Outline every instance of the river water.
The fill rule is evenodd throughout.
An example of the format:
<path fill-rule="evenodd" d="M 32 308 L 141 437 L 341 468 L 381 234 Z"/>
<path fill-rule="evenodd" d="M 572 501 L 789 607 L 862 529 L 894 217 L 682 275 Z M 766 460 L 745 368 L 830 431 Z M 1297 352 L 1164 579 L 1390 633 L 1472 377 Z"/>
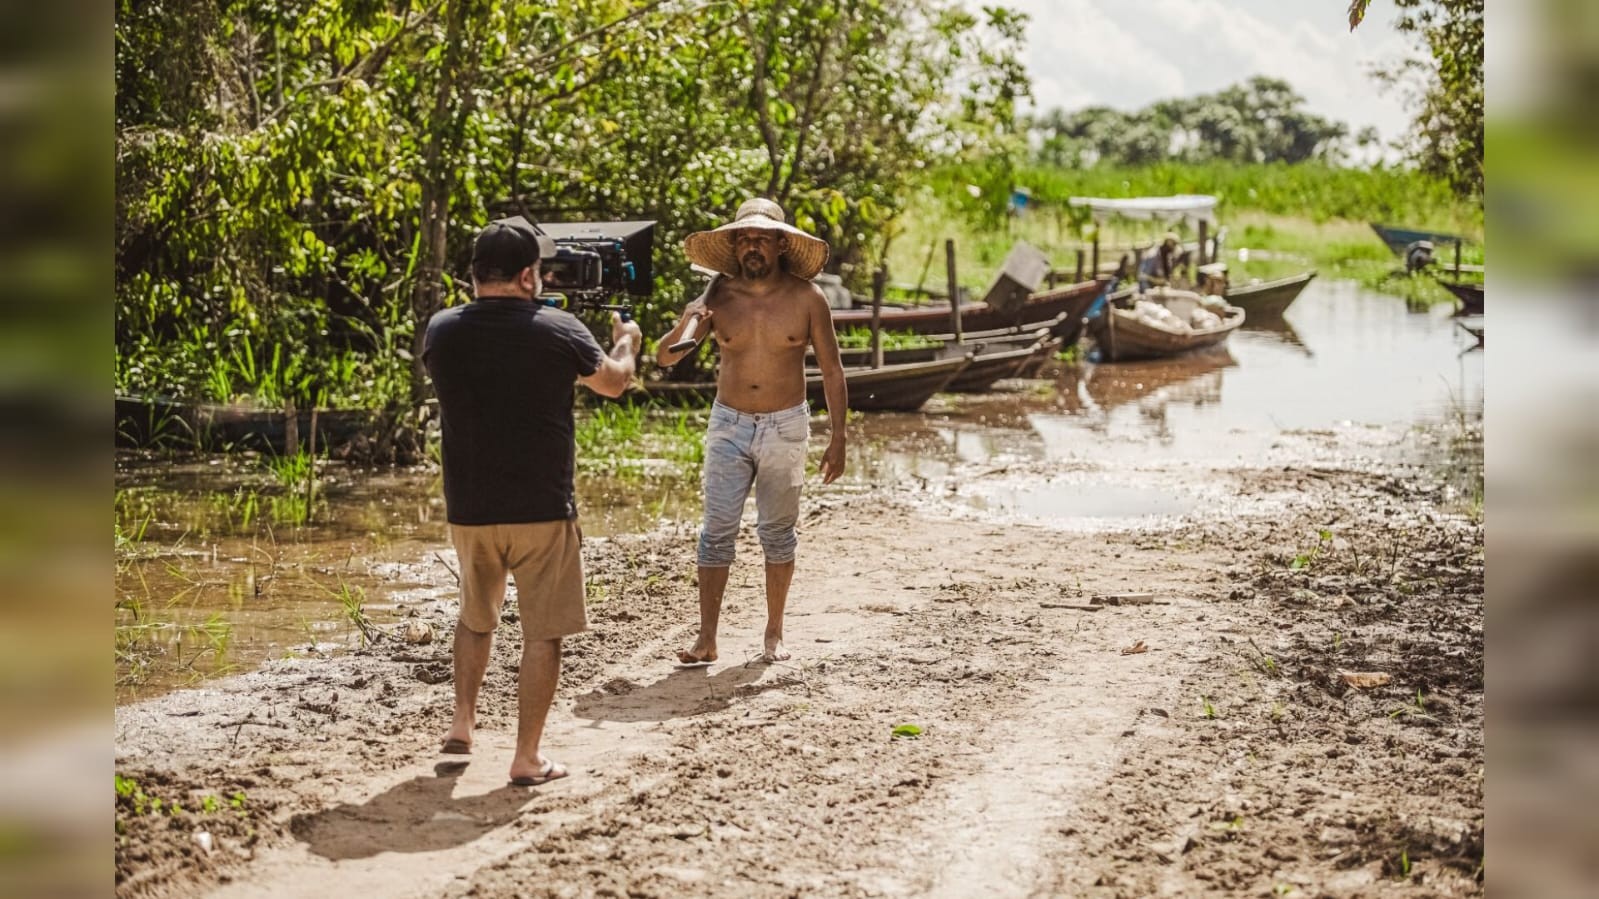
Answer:
<path fill-rule="evenodd" d="M 990 394 L 941 395 L 917 414 L 863 414 L 851 426 L 850 471 L 832 493 L 903 483 L 913 487 L 960 474 L 981 475 L 1015 466 L 1046 477 L 995 479 L 993 488 L 955 491 L 945 500 L 970 513 L 1074 523 L 1137 522 L 1184 514 L 1197 502 L 1193 494 L 1139 482 L 1138 470 L 1252 464 L 1269 458 L 1284 436 L 1369 431 L 1389 440 L 1418 425 L 1480 421 L 1483 401 L 1483 353 L 1442 307 L 1414 313 L 1399 299 L 1365 290 L 1352 282 L 1317 279 L 1278 322 L 1247 324 L 1220 349 L 1176 360 L 1064 367 L 1053 380 L 1004 382 Z M 310 526 L 296 526 L 293 504 L 258 460 L 234 458 L 171 459 L 127 453 L 117 457 L 115 515 L 124 541 L 117 554 L 118 700 L 128 701 L 277 658 L 348 650 L 363 640 L 353 609 L 381 624 L 402 616 L 409 603 L 453 594 L 455 583 L 424 575 L 418 560 L 450 557 L 439 473 L 429 468 L 369 471 L 330 466 L 324 471 Z M 680 475 L 620 478 L 581 474 L 578 484 L 586 534 L 599 537 L 694 521 L 698 514 L 697 478 Z M 826 427 L 817 427 L 817 456 Z"/>

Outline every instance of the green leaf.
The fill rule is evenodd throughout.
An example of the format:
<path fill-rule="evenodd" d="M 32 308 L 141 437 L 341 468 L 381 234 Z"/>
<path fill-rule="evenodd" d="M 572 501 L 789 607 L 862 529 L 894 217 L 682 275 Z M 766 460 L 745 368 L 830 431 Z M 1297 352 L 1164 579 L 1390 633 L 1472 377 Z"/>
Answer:
<path fill-rule="evenodd" d="M 892 732 L 892 737 L 897 738 L 914 739 L 919 737 L 922 734 L 923 730 L 920 726 L 906 723 L 896 726 Z"/>

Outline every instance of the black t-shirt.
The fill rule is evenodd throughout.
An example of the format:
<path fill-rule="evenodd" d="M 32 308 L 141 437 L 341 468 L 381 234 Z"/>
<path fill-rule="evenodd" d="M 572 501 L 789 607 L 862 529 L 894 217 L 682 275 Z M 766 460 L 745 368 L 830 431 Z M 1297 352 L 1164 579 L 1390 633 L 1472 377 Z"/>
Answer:
<path fill-rule="evenodd" d="M 423 346 L 424 359 L 441 406 L 446 516 L 452 524 L 475 525 L 561 520 L 577 516 L 573 492 L 574 444 L 573 400 L 576 378 L 591 375 L 601 366 L 604 353 L 588 329 L 572 314 L 523 299 L 486 297 L 436 313 L 428 323 Z"/>

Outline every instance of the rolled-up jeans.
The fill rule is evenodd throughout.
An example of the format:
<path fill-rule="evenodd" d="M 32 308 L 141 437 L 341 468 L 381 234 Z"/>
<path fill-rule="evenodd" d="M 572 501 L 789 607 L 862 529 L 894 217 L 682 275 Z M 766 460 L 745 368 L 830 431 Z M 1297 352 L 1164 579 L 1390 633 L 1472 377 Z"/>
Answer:
<path fill-rule="evenodd" d="M 698 565 L 705 567 L 730 567 L 735 557 L 735 543 L 746 500 L 753 486 L 757 508 L 757 531 L 767 564 L 792 563 L 797 545 L 796 526 L 809 437 L 809 403 L 770 413 L 744 413 L 718 402 L 713 405 L 706 437 L 703 477 L 704 521 L 698 544 Z"/>

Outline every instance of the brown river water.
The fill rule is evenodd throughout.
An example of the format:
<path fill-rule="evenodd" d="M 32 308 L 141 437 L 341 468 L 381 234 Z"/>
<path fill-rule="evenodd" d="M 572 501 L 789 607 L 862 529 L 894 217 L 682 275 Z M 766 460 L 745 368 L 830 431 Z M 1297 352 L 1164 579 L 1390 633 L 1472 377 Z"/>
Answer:
<path fill-rule="evenodd" d="M 1317 279 L 1278 323 L 1247 324 L 1221 349 L 1174 360 L 1065 367 L 1051 379 L 1003 382 L 990 394 L 941 395 L 916 414 L 865 414 L 852 421 L 849 472 L 841 483 L 809 495 L 846 497 L 880 488 L 927 489 L 929 484 L 952 485 L 931 500 L 948 504 L 953 513 L 991 521 L 1022 518 L 1078 529 L 1143 527 L 1213 505 L 1202 484 L 1183 490 L 1182 478 L 1199 480 L 1205 465 L 1271 464 L 1286 438 L 1370 431 L 1362 446 L 1380 447 L 1417 426 L 1480 422 L 1483 399 L 1483 354 L 1442 307 L 1412 313 L 1400 299 L 1364 290 L 1351 282 Z M 121 542 L 117 553 L 118 701 L 126 702 L 252 667 L 266 659 L 337 652 L 361 645 L 353 608 L 381 625 L 401 617 L 408 601 L 452 593 L 455 584 L 426 582 L 416 563 L 435 554 L 451 559 L 438 470 L 324 467 L 310 526 L 295 526 L 290 500 L 258 460 L 248 458 L 169 458 L 122 452 L 117 459 L 115 508 Z M 680 469 L 674 474 L 620 478 L 580 473 L 578 488 L 585 533 L 594 538 L 676 525 L 691 530 L 698 513 L 697 476 Z M 819 425 L 814 438 L 818 456 L 827 428 Z"/>

